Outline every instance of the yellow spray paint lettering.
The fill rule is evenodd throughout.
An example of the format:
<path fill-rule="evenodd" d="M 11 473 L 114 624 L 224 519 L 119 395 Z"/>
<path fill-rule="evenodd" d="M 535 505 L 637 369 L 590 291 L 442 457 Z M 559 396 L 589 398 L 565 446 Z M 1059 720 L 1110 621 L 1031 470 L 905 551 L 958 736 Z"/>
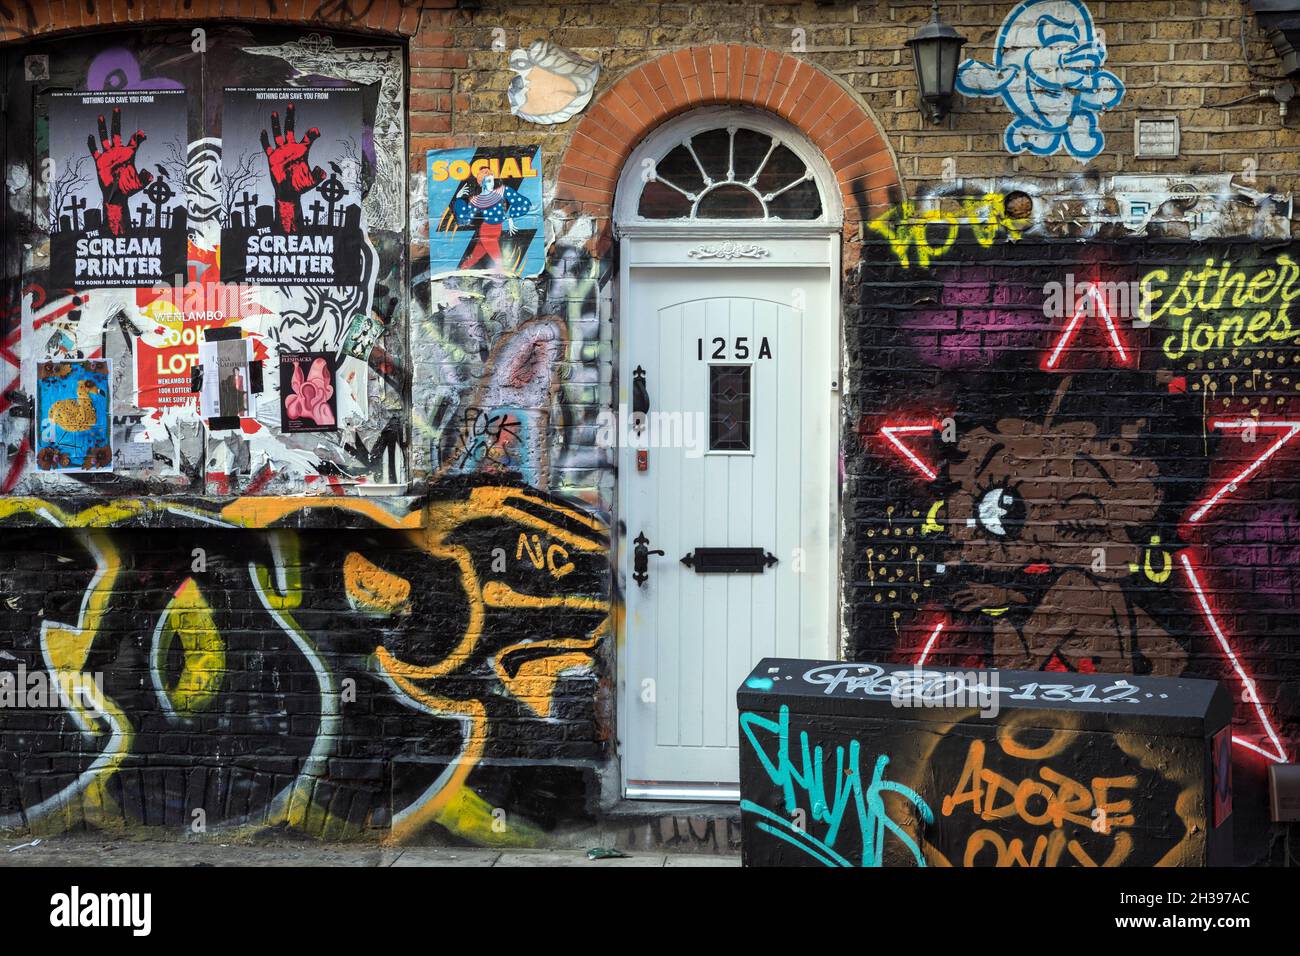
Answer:
<path fill-rule="evenodd" d="M 498 179 L 517 179 L 532 178 L 538 175 L 530 154 L 518 157 L 494 158 L 483 158 L 471 162 L 464 160 L 437 160 L 430 166 L 430 177 L 435 181 L 444 181 L 448 179 L 461 180 L 476 178 L 485 172 Z"/>
<path fill-rule="evenodd" d="M 1021 237 L 1020 225 L 1006 214 L 1004 196 L 994 193 L 962 198 L 960 211 L 952 212 L 936 209 L 919 211 L 910 200 L 888 210 L 869 223 L 871 229 L 885 238 L 901 265 L 906 268 L 913 264 L 926 269 L 932 260 L 946 254 L 957 241 L 962 225 L 966 225 L 981 247 L 988 248 L 1002 232 L 1012 241 Z"/>

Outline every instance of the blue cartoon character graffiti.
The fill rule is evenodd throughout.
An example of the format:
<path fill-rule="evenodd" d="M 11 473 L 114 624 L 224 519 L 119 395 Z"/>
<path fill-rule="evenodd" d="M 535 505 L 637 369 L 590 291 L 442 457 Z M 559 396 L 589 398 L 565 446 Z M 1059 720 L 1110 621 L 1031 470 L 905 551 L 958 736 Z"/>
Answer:
<path fill-rule="evenodd" d="M 999 96 L 1014 116 L 1005 131 L 1004 144 L 1011 154 L 1026 152 L 1043 156 L 1055 154 L 1062 146 L 1077 159 L 1086 160 L 1098 155 L 1104 144 L 1104 136 L 1098 127 L 1098 114 L 1119 104 L 1126 89 L 1116 75 L 1102 68 L 1107 55 L 1103 37 L 1096 31 L 1091 15 L 1081 0 L 1024 0 L 1006 16 L 997 37 L 993 64 L 968 59 L 959 66 L 956 89 L 965 96 Z"/>

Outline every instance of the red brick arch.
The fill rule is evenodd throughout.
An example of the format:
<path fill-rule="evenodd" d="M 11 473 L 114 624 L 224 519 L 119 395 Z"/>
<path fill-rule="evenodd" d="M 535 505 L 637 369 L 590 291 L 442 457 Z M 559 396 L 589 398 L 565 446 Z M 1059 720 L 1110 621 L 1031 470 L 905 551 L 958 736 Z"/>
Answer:
<path fill-rule="evenodd" d="M 901 191 L 896 162 L 877 123 L 853 93 L 828 74 L 794 56 L 752 46 L 721 44 L 677 50 L 643 63 L 621 77 L 587 109 L 574 132 L 558 172 L 555 201 L 598 219 L 603 232 L 611 217 L 616 184 L 623 164 L 648 133 L 673 117 L 696 107 L 715 105 L 752 106 L 773 113 L 805 133 L 822 152 L 835 174 L 844 200 L 846 230 L 856 233 L 860 222 L 900 199 Z"/>
<path fill-rule="evenodd" d="M 457 0 L 249 0 L 191 0 L 187 8 L 179 0 L 75 0 L 8 0 L 0 4 L 0 44 L 64 31 L 222 20 L 299 24 L 410 36 L 415 34 L 423 10 L 455 8 Z"/>

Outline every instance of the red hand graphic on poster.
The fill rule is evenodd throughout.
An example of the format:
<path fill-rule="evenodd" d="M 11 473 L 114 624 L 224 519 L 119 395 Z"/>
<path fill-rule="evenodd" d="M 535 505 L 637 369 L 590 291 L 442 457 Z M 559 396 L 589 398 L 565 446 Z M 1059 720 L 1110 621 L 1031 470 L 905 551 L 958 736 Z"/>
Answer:
<path fill-rule="evenodd" d="M 103 213 L 105 228 L 114 236 L 123 236 L 131 223 L 128 202 L 129 198 L 144 189 L 153 179 L 149 171 L 138 171 L 135 166 L 136 150 L 147 139 L 143 130 L 137 130 L 124 145 L 121 138 L 121 110 L 114 107 L 111 120 L 111 133 L 106 129 L 104 115 L 98 115 L 98 144 L 93 133 L 87 139 L 90 154 L 94 161 L 103 199 Z"/>
<path fill-rule="evenodd" d="M 286 110 L 284 128 L 282 132 L 278 113 L 273 111 L 270 117 L 274 146 L 264 129 L 261 133 L 261 144 L 266 154 L 275 190 L 278 223 L 282 232 L 291 233 L 299 231 L 302 225 L 301 196 L 321 183 L 327 176 L 321 167 L 312 168 L 309 164 L 308 155 L 311 145 L 320 135 L 319 128 L 311 127 L 299 142 L 295 140 L 295 106 L 289 101 Z"/>

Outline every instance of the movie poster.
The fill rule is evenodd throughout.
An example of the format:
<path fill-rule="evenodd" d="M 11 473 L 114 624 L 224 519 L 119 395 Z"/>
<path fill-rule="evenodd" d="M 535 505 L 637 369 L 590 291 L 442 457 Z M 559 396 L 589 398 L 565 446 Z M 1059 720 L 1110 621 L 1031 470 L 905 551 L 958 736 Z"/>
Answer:
<path fill-rule="evenodd" d="M 85 361 L 45 362 L 37 363 L 37 435 L 36 460 L 38 469 L 45 471 L 74 472 L 96 472 L 111 471 L 113 466 L 110 405 L 111 361 L 102 359 Z"/>
<path fill-rule="evenodd" d="M 222 129 L 222 174 L 228 217 L 222 228 L 221 280 L 261 285 L 357 286 L 362 281 L 363 231 L 361 183 L 363 129 L 361 91 L 356 87 L 318 88 L 228 88 L 224 91 Z"/>
<path fill-rule="evenodd" d="M 336 357 L 333 353 L 307 352 L 303 353 L 284 353 L 280 355 L 280 381 L 281 431 L 285 433 L 337 431 L 337 398 L 335 385 Z"/>
<path fill-rule="evenodd" d="M 49 195 L 51 285 L 71 288 L 152 286 L 186 273 L 188 229 L 186 206 L 187 96 L 183 89 L 127 92 L 56 92 L 49 94 L 49 156 L 53 164 Z"/>
<path fill-rule="evenodd" d="M 520 276 L 536 276 L 543 270 L 545 249 L 542 196 L 541 148 L 537 146 L 429 150 L 427 155 L 430 250 L 430 271 L 434 275 L 461 270 L 485 270 Z"/>
<path fill-rule="evenodd" d="M 251 338 L 233 337 L 206 338 L 199 346 L 199 363 L 203 369 L 199 401 L 199 413 L 214 430 L 235 428 L 239 427 L 239 419 L 256 416 L 256 397 L 254 393 L 251 367 L 253 352 Z"/>

